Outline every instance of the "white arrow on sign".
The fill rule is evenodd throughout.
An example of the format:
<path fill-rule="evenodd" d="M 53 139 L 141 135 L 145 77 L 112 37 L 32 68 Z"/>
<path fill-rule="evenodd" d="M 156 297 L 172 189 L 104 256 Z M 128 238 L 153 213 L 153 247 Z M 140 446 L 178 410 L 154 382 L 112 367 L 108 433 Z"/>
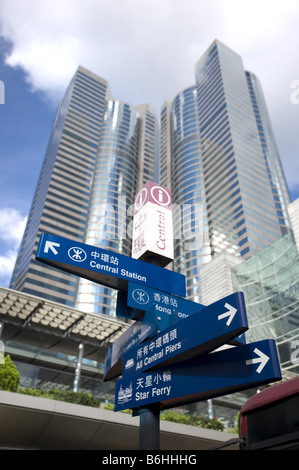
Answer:
<path fill-rule="evenodd" d="M 254 353 L 258 355 L 259 357 L 251 359 L 246 361 L 246 365 L 249 365 L 258 363 L 260 364 L 256 371 L 258 373 L 260 373 L 263 369 L 270 358 L 262 352 L 257 348 L 255 348 L 254 351 Z"/>
<path fill-rule="evenodd" d="M 55 255 L 59 253 L 58 252 L 55 247 L 60 247 L 60 244 L 58 243 L 52 242 L 47 240 L 45 244 L 44 252 L 48 254 L 49 248 Z"/>
<path fill-rule="evenodd" d="M 237 309 L 230 305 L 231 304 L 225 303 L 224 307 L 228 309 L 228 311 L 223 313 L 222 314 L 218 316 L 218 320 L 220 320 L 224 318 L 229 317 L 226 323 L 226 324 L 228 327 L 231 323 L 237 311 Z"/>

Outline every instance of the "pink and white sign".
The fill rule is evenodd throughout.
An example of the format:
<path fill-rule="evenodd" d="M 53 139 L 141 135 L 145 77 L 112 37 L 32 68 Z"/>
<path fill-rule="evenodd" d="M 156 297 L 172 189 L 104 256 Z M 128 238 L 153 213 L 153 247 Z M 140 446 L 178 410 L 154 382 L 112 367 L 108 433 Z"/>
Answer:
<path fill-rule="evenodd" d="M 172 208 L 172 196 L 171 191 L 150 181 L 148 181 L 144 187 L 137 193 L 135 197 L 134 208 L 134 213 L 138 212 L 148 201 L 152 203 L 171 210 Z"/>
<path fill-rule="evenodd" d="M 148 181 L 144 187 L 139 191 L 135 197 L 134 210 L 132 250 L 132 257 L 136 259 L 144 259 L 151 255 L 159 255 L 162 266 L 166 266 L 169 262 L 173 260 L 173 233 L 172 210 L 172 196 L 171 191 L 150 181 Z"/>

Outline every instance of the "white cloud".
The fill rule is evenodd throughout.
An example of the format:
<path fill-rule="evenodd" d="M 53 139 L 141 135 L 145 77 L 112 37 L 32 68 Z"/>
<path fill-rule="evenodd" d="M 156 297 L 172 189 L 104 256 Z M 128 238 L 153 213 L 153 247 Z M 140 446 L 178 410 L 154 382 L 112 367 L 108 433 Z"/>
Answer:
<path fill-rule="evenodd" d="M 0 255 L 0 285 L 3 287 L 8 287 L 16 259 L 17 253 L 15 250 L 8 250 L 8 252 L 4 255 Z"/>
<path fill-rule="evenodd" d="M 0 285 L 4 286 L 8 286 L 12 272 L 15 263 L 20 242 L 24 231 L 27 218 L 21 215 L 19 211 L 9 208 L 0 209 L 0 242 L 1 246 L 0 265 Z"/>
<path fill-rule="evenodd" d="M 194 80 L 193 71 L 193 64 L 213 39 L 220 25 L 220 19 L 211 7 L 206 7 L 206 2 L 174 0 L 114 0 L 110 2 L 95 0 L 55 0 L 43 2 L 39 0 L 0 0 L 2 23 L 2 34 L 13 43 L 13 48 L 7 59 L 9 65 L 23 67 L 33 88 L 61 94 L 74 72 L 78 64 L 85 66 L 109 81 L 117 98 L 134 100 L 133 105 L 151 98 L 160 107 L 163 103 L 167 86 L 173 94 Z M 216 7 L 221 4 L 221 0 L 213 0 Z M 127 88 L 131 96 L 127 97 Z M 134 96 L 131 90 L 135 90 Z"/>
<path fill-rule="evenodd" d="M 278 61 L 285 62 L 278 75 L 286 68 L 295 69 L 295 44 L 298 39 L 298 15 L 299 9 L 297 0 L 285 0 L 282 5 L 281 0 L 253 0 L 249 2 L 234 0 L 144 0 L 113 0 L 109 2 L 102 0 L 54 0 L 50 1 L 30 0 L 0 0 L 2 24 L 2 34 L 13 42 L 13 48 L 7 59 L 9 65 L 23 67 L 33 88 L 61 94 L 68 83 L 78 64 L 88 67 L 108 80 L 112 85 L 112 91 L 123 94 L 122 99 L 126 99 L 128 92 L 136 105 L 139 99 L 150 98 L 160 107 L 164 100 L 174 96 L 165 96 L 165 92 L 176 93 L 194 81 L 193 67 L 197 60 L 216 37 L 234 49 L 251 65 L 258 64 L 262 71 L 274 70 L 272 64 L 276 66 Z M 294 54 L 291 62 L 287 52 Z M 281 54 L 287 44 L 289 49 Z"/>
<path fill-rule="evenodd" d="M 3 240 L 8 241 L 12 243 L 15 243 L 20 241 L 24 231 L 26 221 L 26 217 L 24 217 L 15 209 L 9 208 L 5 208 L 0 210 L 0 218 L 1 222 L 0 227 L 0 238 Z"/>
<path fill-rule="evenodd" d="M 12 48 L 6 62 L 14 67 L 19 66 L 24 69 L 33 90 L 42 90 L 56 100 L 61 97 L 78 64 L 83 65 L 109 81 L 114 97 L 135 104 L 147 102 L 155 107 L 158 113 L 165 100 L 174 98 L 177 93 L 194 82 L 194 65 L 216 37 L 242 56 L 245 67 L 255 73 L 261 80 L 287 176 L 290 182 L 294 185 L 294 167 L 298 168 L 298 133 L 299 105 L 295 106 L 290 103 L 290 83 L 299 78 L 298 48 L 299 40 L 299 0 L 242 0 L 125 0 L 84 0 L 54 0 L 50 1 L 30 0 L 0 0 L 0 14 L 2 35 L 12 42 Z"/>

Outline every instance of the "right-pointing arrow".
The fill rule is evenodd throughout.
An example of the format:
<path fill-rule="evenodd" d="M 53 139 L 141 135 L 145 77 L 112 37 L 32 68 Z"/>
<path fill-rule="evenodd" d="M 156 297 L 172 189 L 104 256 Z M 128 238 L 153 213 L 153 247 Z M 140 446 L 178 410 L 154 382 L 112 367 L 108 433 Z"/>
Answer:
<path fill-rule="evenodd" d="M 229 317 L 226 323 L 226 324 L 228 327 L 231 323 L 237 311 L 237 309 L 229 304 L 230 303 L 225 303 L 224 307 L 228 309 L 228 311 L 223 313 L 222 314 L 218 316 L 218 320 L 220 320 L 224 318 Z"/>
<path fill-rule="evenodd" d="M 47 240 L 45 244 L 44 252 L 48 254 L 49 248 L 55 255 L 59 253 L 58 252 L 55 247 L 60 247 L 60 244 Z"/>
<path fill-rule="evenodd" d="M 255 348 L 254 351 L 254 353 L 260 356 L 246 361 L 246 365 L 249 365 L 259 363 L 259 365 L 256 371 L 258 373 L 260 373 L 263 369 L 270 358 L 262 352 L 257 348 Z"/>

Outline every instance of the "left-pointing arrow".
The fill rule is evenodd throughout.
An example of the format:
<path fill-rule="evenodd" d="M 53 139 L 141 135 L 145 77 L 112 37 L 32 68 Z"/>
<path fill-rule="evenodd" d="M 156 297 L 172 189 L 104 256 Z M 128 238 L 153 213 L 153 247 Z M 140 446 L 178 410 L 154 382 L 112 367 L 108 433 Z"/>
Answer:
<path fill-rule="evenodd" d="M 60 244 L 58 243 L 52 242 L 47 240 L 45 244 L 44 252 L 48 254 L 49 248 L 55 255 L 59 253 L 58 252 L 55 247 L 60 247 Z"/>
<path fill-rule="evenodd" d="M 225 303 L 224 307 L 228 309 L 228 311 L 223 313 L 222 314 L 218 316 L 218 320 L 220 320 L 224 318 L 228 317 L 226 324 L 228 326 L 230 325 L 237 311 L 237 309 L 229 304 L 230 303 Z"/>
<path fill-rule="evenodd" d="M 257 357 L 246 361 L 246 365 L 249 365 L 259 363 L 259 365 L 256 371 L 258 373 L 260 373 L 263 369 L 270 358 L 265 354 L 262 352 L 257 348 L 255 348 L 253 352 L 259 356 Z"/>

